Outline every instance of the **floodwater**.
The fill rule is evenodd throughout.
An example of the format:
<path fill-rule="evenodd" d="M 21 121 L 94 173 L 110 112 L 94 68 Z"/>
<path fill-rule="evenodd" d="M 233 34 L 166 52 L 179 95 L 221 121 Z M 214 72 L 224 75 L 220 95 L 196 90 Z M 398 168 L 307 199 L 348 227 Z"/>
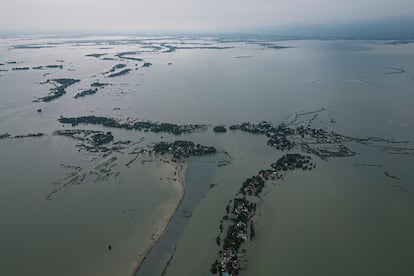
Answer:
<path fill-rule="evenodd" d="M 197 191 L 197 201 L 191 203 L 191 215 L 168 242 L 168 249 L 174 252 L 167 269 L 156 267 L 167 275 L 210 275 L 209 268 L 220 250 L 214 242 L 227 202 L 232 199 L 243 181 L 279 158 L 283 153 L 267 147 L 265 137 L 237 132 L 218 134 L 208 131 L 180 136 L 108 129 L 97 126 L 78 126 L 87 129 L 111 131 L 116 140 L 131 140 L 130 146 L 109 155 L 79 151 L 73 139 L 53 135 L 54 130 L 70 128 L 57 123 L 59 116 L 98 115 L 127 120 L 132 118 L 174 123 L 228 124 L 267 120 L 276 123 L 289 121 L 295 112 L 325 109 L 312 124 L 353 137 L 381 137 L 414 142 L 414 44 L 394 44 L 384 41 L 269 41 L 274 44 L 291 47 L 284 49 L 271 49 L 257 39 L 183 38 L 118 37 L 34 38 L 2 38 L 0 48 L 0 111 L 0 134 L 19 135 L 42 132 L 43 138 L 0 139 L 0 211 L 2 244 L 0 274 L 17 275 L 28 273 L 43 275 L 129 275 L 157 231 L 180 200 L 179 188 L 174 180 L 175 164 L 163 162 L 157 157 L 141 154 L 131 163 L 135 151 L 161 140 L 187 139 L 227 151 L 233 160 L 231 164 L 199 173 L 210 188 Z M 310 172 L 292 172 L 283 180 L 267 184 L 257 218 L 257 239 L 247 244 L 247 259 L 242 275 L 391 275 L 413 275 L 414 189 L 411 168 L 414 160 L 413 151 L 394 152 L 380 147 L 354 143 L 348 146 L 359 154 L 346 158 L 332 158 L 324 162 L 313 156 L 318 168 Z M 82 81 L 67 88 L 65 95 L 51 102 L 32 102 L 47 94 L 52 85 L 40 83 L 53 78 L 76 78 Z M 75 99 L 74 94 L 89 88 L 94 81 L 109 84 L 93 95 Z M 131 73 L 110 79 L 107 73 L 115 64 L 126 64 Z M 200 167 L 189 162 L 187 185 L 193 185 Z M 64 67 L 39 70 L 32 67 L 57 64 Z M 116 54 L 133 51 L 126 56 L 144 60 L 123 59 Z M 96 53 L 106 54 L 98 58 L 85 55 Z M 18 67 L 29 67 L 29 70 L 12 70 Z M 152 63 L 151 67 L 142 67 L 144 62 Z M 171 44 L 179 48 L 169 52 Z M 31 44 L 32 48 L 14 46 Z M 79 176 L 82 181 L 68 181 Z"/>

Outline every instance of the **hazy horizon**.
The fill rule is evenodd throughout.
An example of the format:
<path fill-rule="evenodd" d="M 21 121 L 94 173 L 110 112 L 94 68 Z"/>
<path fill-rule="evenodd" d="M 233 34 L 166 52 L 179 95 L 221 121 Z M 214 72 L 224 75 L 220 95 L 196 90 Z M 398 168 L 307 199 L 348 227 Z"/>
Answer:
<path fill-rule="evenodd" d="M 249 0 L 241 1 L 229 0 L 224 3 L 217 1 L 191 1 L 187 0 L 171 1 L 162 0 L 151 2 L 143 2 L 128 0 L 122 0 L 114 2 L 91 0 L 87 1 L 75 0 L 70 1 L 64 0 L 59 1 L 45 0 L 3 0 L 0 21 L 0 33 L 38 33 L 75 32 L 103 33 L 126 32 L 205 32 L 209 33 L 220 32 L 249 32 L 271 27 L 286 28 L 294 26 L 319 25 L 345 25 L 355 22 L 395 19 L 396 18 L 414 18 L 414 2 L 406 0 L 382 1 L 367 0 L 363 2 L 354 0 L 346 1 L 339 1 L 317 0 L 312 1 L 296 0 L 291 1 L 281 0 L 274 1 L 268 0 Z"/>
<path fill-rule="evenodd" d="M 0 186 L 0 236 L 2 240 L 0 275 L 83 276 L 291 275 L 414 276 L 414 176 L 412 172 L 414 159 L 414 1 L 261 0 L 193 1 L 72 0 L 0 0 Z"/>

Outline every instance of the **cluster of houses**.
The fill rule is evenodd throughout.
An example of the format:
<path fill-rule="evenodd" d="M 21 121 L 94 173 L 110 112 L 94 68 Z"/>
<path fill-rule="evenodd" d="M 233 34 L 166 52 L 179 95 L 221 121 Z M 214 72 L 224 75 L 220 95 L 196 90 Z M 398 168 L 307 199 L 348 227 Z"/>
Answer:
<path fill-rule="evenodd" d="M 257 175 L 247 179 L 243 182 L 242 186 L 240 189 L 240 193 L 244 195 L 259 195 L 264 187 L 265 182 L 260 175 Z"/>
<path fill-rule="evenodd" d="M 66 124 L 70 124 L 74 126 L 81 124 L 90 124 L 101 125 L 105 127 L 118 128 L 131 130 L 133 129 L 148 132 L 148 131 L 158 133 L 158 132 L 171 133 L 178 135 L 185 133 L 190 133 L 205 128 L 205 126 L 196 124 L 183 125 L 179 125 L 167 123 L 160 123 L 148 121 L 136 121 L 132 123 L 125 122 L 123 123 L 119 122 L 113 118 L 104 117 L 100 116 L 92 116 L 68 117 L 61 117 L 57 120 L 61 123 Z"/>
<path fill-rule="evenodd" d="M 218 274 L 222 276 L 238 275 L 240 269 L 241 257 L 240 253 L 242 252 L 241 245 L 249 239 L 252 240 L 255 236 L 255 229 L 253 223 L 253 218 L 255 214 L 257 205 L 249 200 L 249 196 L 259 196 L 263 189 L 265 184 L 265 180 L 276 179 L 281 177 L 281 171 L 292 170 L 299 168 L 313 168 L 315 165 L 311 163 L 311 157 L 298 154 L 285 154 L 271 165 L 272 169 L 265 170 L 261 170 L 258 175 L 248 178 L 243 182 L 239 192 L 243 197 L 236 197 L 233 201 L 233 207 L 230 209 L 230 202 L 226 209 L 227 214 L 222 219 L 231 223 L 227 229 L 226 235 L 223 241 L 222 248 L 219 252 L 219 259 L 212 264 L 210 271 L 214 274 Z M 220 234 L 215 241 L 220 247 Z M 221 221 L 220 229 L 223 233 L 223 225 Z"/>
<path fill-rule="evenodd" d="M 256 124 L 254 123 L 243 123 L 240 125 L 234 125 L 230 126 L 230 129 L 233 130 L 239 129 L 243 131 L 258 134 L 265 134 L 269 139 L 267 143 L 268 145 L 276 148 L 280 150 L 287 150 L 292 149 L 294 145 L 291 141 L 287 139 L 287 136 L 294 134 L 294 129 L 290 128 L 283 124 L 279 125 L 280 126 L 275 127 L 269 122 L 264 121 Z"/>
<path fill-rule="evenodd" d="M 252 227 L 250 227 L 250 232 L 248 225 L 251 221 L 256 209 L 256 204 L 250 202 L 245 198 L 235 198 L 233 202 L 233 207 L 231 213 L 225 217 L 225 219 L 231 221 L 231 225 L 227 228 L 227 234 L 223 242 L 223 249 L 220 255 L 220 260 L 213 263 L 211 270 L 212 274 L 220 273 L 220 275 L 237 275 L 240 268 L 240 261 L 238 253 L 243 242 L 247 241 L 250 233 L 251 240 L 255 234 L 252 235 Z"/>
<path fill-rule="evenodd" d="M 158 123 L 150 122 L 146 121 L 148 122 L 135 122 L 133 126 L 134 126 L 134 129 L 154 132 L 156 133 L 161 132 L 172 133 L 176 135 L 179 135 L 183 133 L 191 133 L 197 130 L 204 128 L 204 126 L 199 125 L 195 124 L 183 125 L 179 125 L 168 123 Z"/>
<path fill-rule="evenodd" d="M 295 141 L 289 138 L 296 136 L 304 138 L 311 139 L 313 144 L 325 145 L 330 144 L 337 149 L 331 152 L 323 149 L 313 149 L 304 141 L 300 141 L 300 144 L 305 151 L 315 154 L 323 159 L 332 156 L 351 156 L 355 154 L 344 146 L 342 142 L 348 138 L 331 131 L 329 132 L 323 129 L 319 129 L 313 128 L 309 125 L 303 126 L 290 127 L 284 124 L 281 124 L 275 127 L 269 122 L 264 121 L 259 123 L 243 123 L 239 125 L 234 125 L 230 126 L 230 130 L 239 130 L 257 134 L 262 134 L 268 137 L 267 145 L 283 151 L 292 149 L 295 145 Z"/>
<path fill-rule="evenodd" d="M 95 133 L 97 134 L 92 135 L 90 139 L 93 145 L 97 146 L 101 145 L 106 144 L 113 141 L 114 139 L 114 138 L 111 132 L 105 132 L 107 133 L 101 132 Z"/>
<path fill-rule="evenodd" d="M 186 158 L 190 156 L 198 156 L 203 155 L 212 154 L 217 152 L 216 148 L 211 146 L 206 146 L 198 144 L 197 145 L 190 141 L 178 140 L 172 143 L 164 142 L 160 142 L 154 145 L 153 150 L 155 153 L 164 154 L 169 154 L 173 155 L 173 157 L 177 159 Z"/>
<path fill-rule="evenodd" d="M 310 162 L 311 161 L 311 157 L 295 153 L 296 154 L 287 154 L 283 156 L 276 162 L 272 164 L 271 165 L 275 172 L 280 171 L 284 171 L 298 169 L 300 168 L 304 170 L 310 170 L 316 166 L 316 165 Z"/>
<path fill-rule="evenodd" d="M 296 128 L 296 134 L 301 135 L 303 139 L 305 135 L 307 135 L 313 138 L 318 140 L 319 143 L 341 143 L 342 141 L 342 136 L 333 132 L 328 132 L 322 129 L 317 129 L 313 128 L 312 129 L 310 125 L 306 126 L 307 127 L 301 126 Z"/>
<path fill-rule="evenodd" d="M 280 179 L 281 175 L 276 171 L 278 170 L 273 169 L 270 169 L 266 170 L 262 170 L 259 172 L 259 176 L 260 174 L 264 180 L 270 180 Z"/>
<path fill-rule="evenodd" d="M 241 125 L 232 125 L 228 128 L 231 130 L 235 130 L 239 129 L 243 131 L 260 134 L 266 134 L 270 130 L 274 128 L 270 122 L 262 121 L 262 122 L 255 124 L 257 123 L 250 123 L 250 122 L 239 124 Z"/>
<path fill-rule="evenodd" d="M 58 130 L 54 132 L 54 135 L 67 136 L 76 139 L 80 141 L 86 142 L 93 146 L 90 148 L 97 147 L 111 142 L 115 139 L 114 138 L 111 132 L 107 132 L 91 130 L 90 130 L 68 129 L 66 130 Z"/>

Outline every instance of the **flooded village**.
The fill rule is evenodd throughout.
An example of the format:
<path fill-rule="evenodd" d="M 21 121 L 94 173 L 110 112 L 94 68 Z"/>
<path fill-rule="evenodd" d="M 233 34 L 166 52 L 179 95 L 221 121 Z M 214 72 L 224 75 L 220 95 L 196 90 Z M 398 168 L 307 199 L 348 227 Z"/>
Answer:
<path fill-rule="evenodd" d="M 255 217 L 257 208 L 261 201 L 261 195 L 267 183 L 275 181 L 282 181 L 290 171 L 297 170 L 309 171 L 315 169 L 316 165 L 310 155 L 303 155 L 295 152 L 301 151 L 306 154 L 311 154 L 323 161 L 335 157 L 346 157 L 356 155 L 346 144 L 352 142 L 369 144 L 378 141 L 388 143 L 395 143 L 395 141 L 377 138 L 360 139 L 341 135 L 337 133 L 319 128 L 313 128 L 309 122 L 303 125 L 290 125 L 283 123 L 276 126 L 269 122 L 256 123 L 251 122 L 228 126 L 230 132 L 224 135 L 232 135 L 232 131 L 240 131 L 249 133 L 253 135 L 264 135 L 267 139 L 266 143 L 270 150 L 276 150 L 286 153 L 267 168 L 263 168 L 255 175 L 246 179 L 242 182 L 238 191 L 228 203 L 219 224 L 219 233 L 214 241 L 219 247 L 217 260 L 210 267 L 210 273 L 225 276 L 238 275 L 247 263 L 245 242 L 256 239 Z M 63 124 L 68 124 L 74 127 L 81 125 L 97 125 L 107 128 L 115 128 L 127 130 L 161 133 L 168 133 L 176 135 L 187 134 L 202 130 L 207 131 L 209 126 L 196 124 L 182 125 L 135 120 L 123 121 L 108 117 L 96 116 L 82 116 L 78 117 L 61 117 L 57 120 Z M 102 152 L 108 154 L 129 147 L 131 141 L 115 141 L 112 133 L 108 131 L 74 129 L 56 130 L 53 135 L 66 136 L 81 142 L 78 147 L 90 152 Z M 161 141 L 149 146 L 148 150 L 141 150 L 138 154 L 146 153 L 157 155 L 168 155 L 172 162 L 184 162 L 187 157 L 215 154 L 219 151 L 214 147 L 197 144 L 191 141 L 181 140 L 176 140 L 172 142 Z M 0 135 L 0 139 L 43 136 L 43 134 L 29 134 L 12 137 L 9 133 Z M 217 126 L 212 130 L 217 133 L 227 133 L 226 126 Z M 112 174 L 110 168 L 107 173 Z"/>
<path fill-rule="evenodd" d="M 353 223 L 368 233 L 374 225 L 381 243 L 388 247 L 408 242 L 413 191 L 409 166 L 414 154 L 414 142 L 411 136 L 408 108 L 391 111 L 393 98 L 401 98 L 409 105 L 408 90 L 397 88 L 400 81 L 412 87 L 411 68 L 388 57 L 385 61 L 375 60 L 375 67 L 368 66 L 379 52 L 395 53 L 393 47 L 410 47 L 406 45 L 369 44 L 375 51 L 368 50 L 368 43 L 319 42 L 269 41 L 265 39 L 180 37 L 143 38 L 139 37 L 115 38 L 86 37 L 44 40 L 27 47 L 27 41 L 8 41 L 1 51 L 4 61 L 0 62 L 1 94 L 0 137 L 3 173 L 10 185 L 2 185 L 4 232 L 8 238 L 2 257 L 6 265 L 0 271 L 7 274 L 78 275 L 144 275 L 154 267 L 166 275 L 210 274 L 223 276 L 246 275 L 265 275 L 266 266 L 274 270 L 273 262 L 292 262 L 297 256 L 289 258 L 283 234 L 299 235 L 286 219 L 292 213 L 308 227 L 305 206 L 321 214 L 320 225 L 324 226 L 325 204 L 335 204 L 332 199 L 344 200 L 334 207 L 346 207 L 347 223 Z M 345 47 L 351 47 L 361 58 L 358 74 L 348 72 L 343 63 L 348 57 L 332 62 L 340 72 L 327 68 L 323 70 L 314 63 L 307 67 L 301 57 L 327 57 L 345 53 L 356 56 Z M 404 266 L 406 252 L 395 250 L 392 255 L 382 254 L 399 265 L 395 271 L 410 270 L 410 264 Z M 341 258 L 348 253 L 328 246 L 326 251 Z M 369 245 L 353 244 L 350 248 L 371 253 Z M 301 245 L 289 240 L 288 247 L 303 252 Z M 373 217 L 383 219 L 384 223 L 363 224 Z M 386 214 L 381 212 L 385 198 L 390 208 Z M 394 223 L 404 226 L 397 230 L 386 227 Z M 360 122 L 374 122 L 368 130 Z M 100 262 L 99 267 L 92 265 L 91 256 Z M 391 89 L 396 96 L 386 97 L 387 89 Z M 17 167 L 26 174 L 11 174 Z M 23 258 L 28 261 L 23 268 L 18 261 Z M 294 73 L 296 83 L 286 82 Z M 357 216 L 365 210 L 369 217 Z M 304 252 L 300 262 L 308 262 Z M 37 248 L 36 252 L 18 249 Z M 372 204 L 364 205 L 365 196 Z M 79 243 L 86 248 L 79 253 Z M 356 242 L 367 237 L 360 234 Z M 319 237 L 321 243 L 330 240 Z M 350 176 L 341 182 L 343 175 Z"/>
<path fill-rule="evenodd" d="M 260 202 L 261 194 L 267 181 L 282 179 L 287 170 L 302 169 L 306 171 L 308 167 L 313 168 L 316 166 L 311 162 L 311 157 L 298 154 L 286 154 L 271 165 L 271 169 L 263 169 L 256 175 L 246 179 L 242 184 L 239 191 L 226 207 L 226 213 L 220 222 L 220 234 L 216 237 L 216 242 L 220 249 L 218 253 L 219 258 L 211 265 L 210 272 L 213 274 L 218 274 L 223 276 L 238 275 L 241 268 L 241 261 L 246 252 L 246 248 L 242 246 L 248 239 L 252 241 L 256 236 L 254 222 L 257 206 Z"/>
<path fill-rule="evenodd" d="M 157 133 L 160 132 L 171 133 L 177 135 L 185 133 L 190 133 L 199 130 L 205 130 L 207 126 L 203 125 L 194 124 L 188 125 L 180 125 L 168 123 L 161 123 L 146 121 L 130 120 L 133 122 L 119 122 L 119 120 L 112 118 L 97 116 L 84 116 L 68 118 L 69 117 L 62 117 L 57 120 L 63 124 L 70 124 L 74 126 L 81 124 L 86 124 L 101 125 L 105 127 L 116 128 L 131 130 L 148 131 Z"/>

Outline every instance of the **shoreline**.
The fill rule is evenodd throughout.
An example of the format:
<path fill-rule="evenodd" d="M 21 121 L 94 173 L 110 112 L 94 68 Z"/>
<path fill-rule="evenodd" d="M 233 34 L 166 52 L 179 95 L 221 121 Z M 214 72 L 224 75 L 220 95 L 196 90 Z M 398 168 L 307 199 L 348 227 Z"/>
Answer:
<path fill-rule="evenodd" d="M 134 276 L 161 275 L 167 271 L 169 266 L 172 261 L 176 247 L 192 216 L 192 214 L 206 194 L 211 188 L 211 178 L 217 170 L 218 158 L 216 155 L 213 156 L 196 157 L 185 162 L 187 169 L 180 177 L 183 181 L 185 175 L 185 191 L 184 196 L 162 236 L 159 239 L 147 253 L 146 257 L 142 261 L 142 262 Z"/>
<path fill-rule="evenodd" d="M 157 225 L 154 231 L 151 236 L 152 241 L 144 250 L 142 254 L 138 254 L 138 258 L 135 263 L 129 275 L 133 276 L 137 273 L 148 254 L 156 244 L 163 236 L 168 226 L 175 215 L 184 198 L 185 194 L 185 173 L 187 169 L 187 164 L 183 163 L 177 162 L 175 166 L 175 170 L 177 178 L 174 182 L 178 183 L 177 188 L 179 195 L 179 200 L 175 206 L 172 212 L 163 217 L 160 221 L 160 225 Z M 171 164 L 171 160 L 166 160 L 169 161 Z M 162 161 L 165 162 L 164 158 Z"/>

